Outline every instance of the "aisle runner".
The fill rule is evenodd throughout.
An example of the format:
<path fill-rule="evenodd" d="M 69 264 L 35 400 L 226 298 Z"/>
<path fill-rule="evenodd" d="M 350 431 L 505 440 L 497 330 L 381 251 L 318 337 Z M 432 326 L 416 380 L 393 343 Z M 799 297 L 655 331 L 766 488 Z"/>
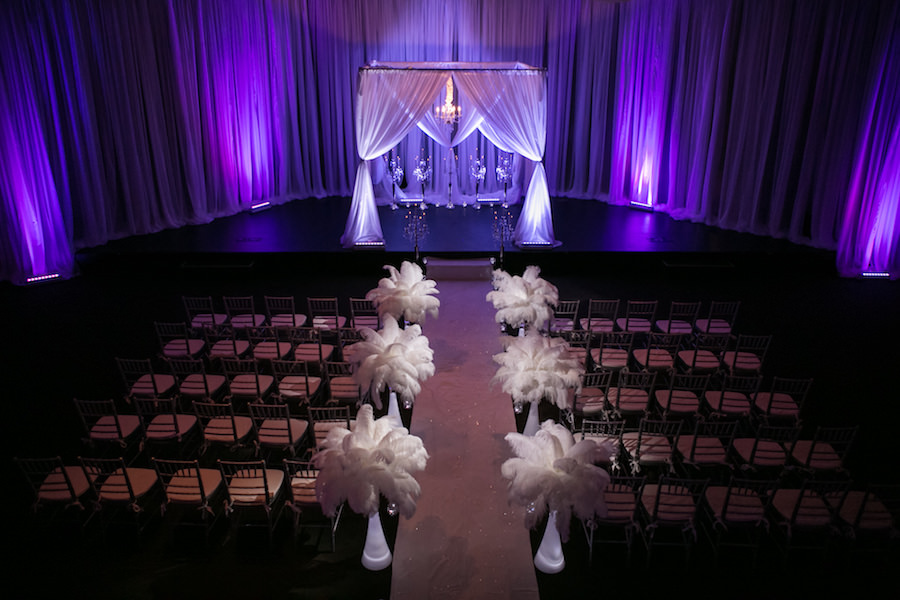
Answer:
<path fill-rule="evenodd" d="M 507 505 L 506 482 L 500 475 L 500 465 L 511 455 L 503 436 L 516 427 L 509 397 L 498 388 L 489 389 L 489 381 L 497 369 L 491 355 L 501 351 L 498 326 L 493 322 L 494 309 L 484 298 L 491 288 L 489 281 L 438 281 L 441 302 L 439 319 L 427 319 L 422 329 L 434 351 L 435 375 L 424 382 L 412 414 L 411 433 L 422 438 L 430 456 L 426 470 L 416 476 L 423 490 L 413 519 L 399 519 L 392 569 L 391 599 L 395 600 L 515 598 L 539 598 L 528 530 L 524 527 L 522 509 Z"/>

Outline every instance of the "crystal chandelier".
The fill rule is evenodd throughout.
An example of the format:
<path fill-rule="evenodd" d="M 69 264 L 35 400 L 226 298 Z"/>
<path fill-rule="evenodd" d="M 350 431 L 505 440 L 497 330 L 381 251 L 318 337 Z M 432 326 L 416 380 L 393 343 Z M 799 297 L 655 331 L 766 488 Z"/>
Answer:
<path fill-rule="evenodd" d="M 435 107 L 435 115 L 436 119 L 448 125 L 459 122 L 461 112 L 461 107 L 453 105 L 454 91 L 452 77 L 447 78 L 445 99 L 443 105 Z"/>

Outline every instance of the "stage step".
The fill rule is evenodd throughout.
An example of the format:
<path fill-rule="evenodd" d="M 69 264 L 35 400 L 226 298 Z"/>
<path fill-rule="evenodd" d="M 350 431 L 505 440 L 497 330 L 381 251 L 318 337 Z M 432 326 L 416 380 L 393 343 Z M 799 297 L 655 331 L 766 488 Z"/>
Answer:
<path fill-rule="evenodd" d="M 494 267 L 493 259 L 489 258 L 459 259 L 449 259 L 433 257 L 424 257 L 425 267 L 427 278 L 435 280 L 459 280 L 463 281 L 492 280 Z"/>

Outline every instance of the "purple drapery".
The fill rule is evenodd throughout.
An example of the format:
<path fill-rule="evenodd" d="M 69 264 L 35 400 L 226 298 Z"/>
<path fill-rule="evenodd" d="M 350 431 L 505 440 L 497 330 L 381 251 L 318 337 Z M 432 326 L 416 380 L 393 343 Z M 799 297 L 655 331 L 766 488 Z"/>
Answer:
<path fill-rule="evenodd" d="M 877 35 L 877 59 L 874 63 L 865 109 L 860 122 L 861 129 L 855 157 L 855 162 L 842 222 L 837 257 L 838 270 L 842 275 L 850 277 L 865 274 L 886 274 L 893 279 L 900 277 L 900 8 L 895 7 L 893 14 L 885 14 Z"/>
<path fill-rule="evenodd" d="M 896 127 L 898 8 L 895 0 L 632 0 L 624 4 L 579 0 L 415 0 L 135 0 L 131 2 L 36 0 L 10 0 L 0 3 L 0 280 L 19 282 L 47 271 L 68 275 L 75 271 L 74 250 L 122 237 L 209 220 L 243 210 L 254 201 L 350 195 L 356 162 L 353 104 L 358 68 L 372 60 L 522 62 L 548 69 L 548 129 L 544 161 L 550 195 L 622 203 L 654 194 L 653 206 L 676 217 L 839 251 L 838 268 L 847 276 L 869 268 L 897 274 Z M 475 139 L 459 151 L 461 159 L 483 151 L 483 140 Z M 418 153 L 418 142 L 410 142 L 406 154 Z M 471 193 L 469 177 L 456 183 Z"/>

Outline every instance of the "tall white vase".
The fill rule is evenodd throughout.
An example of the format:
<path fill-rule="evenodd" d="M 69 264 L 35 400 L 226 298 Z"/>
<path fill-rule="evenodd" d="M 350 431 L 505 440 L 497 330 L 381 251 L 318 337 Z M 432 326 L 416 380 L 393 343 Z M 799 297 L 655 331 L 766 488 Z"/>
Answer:
<path fill-rule="evenodd" d="M 545 532 L 534 559 L 534 564 L 539 571 L 550 574 L 557 573 L 563 570 L 565 563 L 559 532 L 556 526 L 556 519 L 557 515 L 556 511 L 551 511 L 548 516 Z"/>
<path fill-rule="evenodd" d="M 402 426 L 402 419 L 399 411 L 399 407 L 396 393 L 392 389 L 389 394 L 389 402 L 387 415 L 395 423 L 395 427 L 399 427 Z"/>
<path fill-rule="evenodd" d="M 529 411 L 523 431 L 523 435 L 528 436 L 534 436 L 540 428 L 539 409 L 539 402 L 533 402 L 528 403 L 530 404 Z"/>
<path fill-rule="evenodd" d="M 363 566 L 367 569 L 375 571 L 381 570 L 386 568 L 392 563 L 392 556 L 382 526 L 379 513 L 375 512 L 373 515 L 369 516 L 368 521 L 366 539 L 361 561 Z"/>

